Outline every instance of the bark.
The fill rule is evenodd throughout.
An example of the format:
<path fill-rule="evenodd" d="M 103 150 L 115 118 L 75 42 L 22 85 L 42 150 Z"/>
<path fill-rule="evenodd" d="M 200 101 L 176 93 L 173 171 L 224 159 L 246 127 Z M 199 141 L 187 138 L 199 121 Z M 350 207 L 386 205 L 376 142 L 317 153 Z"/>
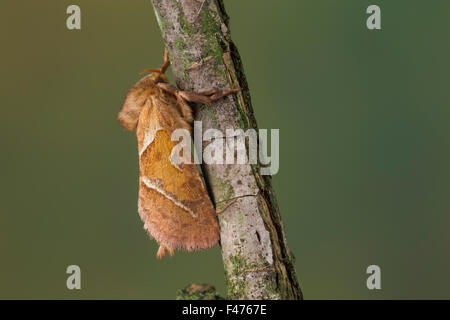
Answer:
<path fill-rule="evenodd" d="M 221 233 L 221 247 L 229 299 L 302 299 L 302 294 L 296 278 L 294 257 L 289 251 L 278 206 L 272 187 L 270 177 L 261 175 L 259 164 L 208 165 L 203 163 L 202 169 L 209 192 L 218 210 Z M 252 107 L 249 90 L 239 54 L 231 39 L 227 17 L 222 0 L 152 0 L 156 16 L 170 57 L 172 70 L 179 88 L 187 90 L 242 88 L 241 93 L 231 95 L 217 101 L 211 106 L 203 105 L 196 109 L 196 120 L 202 121 L 203 129 L 214 128 L 224 132 L 228 128 L 245 130 L 257 127 Z M 250 148 L 247 140 L 246 148 Z"/>

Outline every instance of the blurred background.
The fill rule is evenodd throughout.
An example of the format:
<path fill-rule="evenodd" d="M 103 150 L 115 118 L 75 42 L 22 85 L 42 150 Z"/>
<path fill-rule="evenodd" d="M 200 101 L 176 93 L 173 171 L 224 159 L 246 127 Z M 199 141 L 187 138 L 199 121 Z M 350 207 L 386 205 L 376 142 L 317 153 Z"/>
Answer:
<path fill-rule="evenodd" d="M 448 76 L 450 70 L 449 1 L 284 0 L 280 1 L 225 0 L 233 38 L 241 53 L 249 83 L 259 128 L 280 128 L 280 171 L 273 179 L 286 229 L 289 246 L 297 258 L 297 274 L 306 299 L 365 299 L 450 298 L 450 195 L 450 94 Z M 173 257 L 159 261 L 154 257 L 158 246 L 145 233 L 137 212 L 138 162 L 135 134 L 122 130 L 115 119 L 128 89 L 139 79 L 138 71 L 161 64 L 162 41 L 150 1 L 63 0 L 4 1 L 0 20 L 2 124 L 0 128 L 1 157 L 0 246 L 0 298 L 58 299 L 173 299 L 177 290 L 192 282 L 211 283 L 225 294 L 224 273 L 219 248 L 191 254 L 179 252 Z M 372 4 L 380 5 L 382 13 L 382 31 L 369 31 L 366 27 L 366 8 Z M 82 273 L 82 290 L 69 291 L 66 287 L 66 267 L 71 264 L 80 265 Z M 66 9 L 71 3 L 81 6 L 82 30 L 70 31 L 66 28 Z M 372 264 L 380 265 L 382 289 L 369 291 L 366 286 L 366 267 Z"/>

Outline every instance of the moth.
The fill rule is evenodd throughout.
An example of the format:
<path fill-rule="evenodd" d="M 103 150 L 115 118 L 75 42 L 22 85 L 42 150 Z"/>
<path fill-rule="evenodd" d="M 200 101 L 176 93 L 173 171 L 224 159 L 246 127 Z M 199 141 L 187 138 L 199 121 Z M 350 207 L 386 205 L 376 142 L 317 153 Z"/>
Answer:
<path fill-rule="evenodd" d="M 164 49 L 164 61 L 160 69 L 146 69 L 141 73 L 150 72 L 150 74 L 139 80 L 128 92 L 117 118 L 120 125 L 126 129 L 131 131 L 137 128 L 136 132 L 138 143 L 139 165 L 139 181 L 138 212 L 150 237 L 155 239 L 160 245 L 156 255 L 160 259 L 168 253 L 173 256 L 175 248 L 189 251 L 207 249 L 215 245 L 219 239 L 219 228 L 215 209 L 209 197 L 199 171 L 194 162 L 177 164 L 172 161 L 172 150 L 177 142 L 171 139 L 172 132 L 177 129 L 185 129 L 192 133 L 193 111 L 188 102 L 208 104 L 229 94 L 240 91 L 240 89 L 222 90 L 215 89 L 201 92 L 182 91 L 169 84 L 165 73 L 170 64 L 167 51 Z"/>

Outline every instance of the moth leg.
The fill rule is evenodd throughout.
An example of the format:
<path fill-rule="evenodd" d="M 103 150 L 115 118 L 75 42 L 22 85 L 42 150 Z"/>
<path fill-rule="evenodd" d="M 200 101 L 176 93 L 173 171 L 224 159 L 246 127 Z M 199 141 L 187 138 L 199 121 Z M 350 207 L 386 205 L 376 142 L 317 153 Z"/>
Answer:
<path fill-rule="evenodd" d="M 211 95 L 218 92 L 218 89 L 213 89 L 209 90 L 202 90 L 198 92 L 198 94 L 205 95 Z"/>
<path fill-rule="evenodd" d="M 212 102 L 232 93 L 236 93 L 242 90 L 238 88 L 236 89 L 224 90 L 214 89 L 205 91 L 198 93 L 190 91 L 179 91 L 178 94 L 184 99 L 190 102 L 195 102 L 209 105 L 213 103 Z"/>
<path fill-rule="evenodd" d="M 179 110 L 184 120 L 186 120 L 191 125 L 194 120 L 193 113 L 192 109 L 185 100 L 181 98 L 178 94 L 175 94 L 178 104 Z"/>
<path fill-rule="evenodd" d="M 167 83 L 158 83 L 157 86 L 168 92 L 173 93 L 177 98 L 177 99 L 181 98 L 189 102 L 193 102 L 205 104 L 210 105 L 214 101 L 219 99 L 229 94 L 241 91 L 241 88 L 227 90 L 223 90 L 215 89 L 203 91 L 198 93 L 191 91 L 182 91 Z"/>
<path fill-rule="evenodd" d="M 157 86 L 165 91 L 166 91 L 170 93 L 175 95 L 179 90 L 173 86 L 168 83 L 162 82 L 158 83 L 157 82 Z"/>
<path fill-rule="evenodd" d="M 241 91 L 241 89 L 239 88 L 238 89 L 222 90 L 214 89 L 202 91 L 199 91 L 198 93 L 205 96 L 208 96 L 212 101 L 217 100 L 229 94 Z"/>
<path fill-rule="evenodd" d="M 170 248 L 162 244 L 160 244 L 159 248 L 156 255 L 158 259 L 162 259 L 168 252 L 171 255 L 169 256 L 173 256 L 174 252 L 174 249 L 172 248 Z"/>
<path fill-rule="evenodd" d="M 176 97 L 178 108 L 184 120 L 185 120 L 190 124 L 192 123 L 194 119 L 192 109 L 188 104 L 185 99 L 183 99 L 179 93 L 180 91 L 173 86 L 168 83 L 167 83 L 162 82 L 157 84 L 157 86 L 165 91 L 170 93 L 174 95 Z"/>

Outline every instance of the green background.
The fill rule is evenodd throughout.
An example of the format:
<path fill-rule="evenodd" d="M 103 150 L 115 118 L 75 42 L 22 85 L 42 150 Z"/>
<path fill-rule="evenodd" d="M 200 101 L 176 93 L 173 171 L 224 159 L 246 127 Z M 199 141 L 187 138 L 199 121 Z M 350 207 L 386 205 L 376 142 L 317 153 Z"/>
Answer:
<path fill-rule="evenodd" d="M 224 0 L 230 17 L 232 35 L 242 55 L 260 128 L 280 128 L 280 171 L 273 179 L 287 233 L 288 242 L 297 259 L 298 277 L 306 299 L 450 298 L 450 235 L 448 229 L 450 222 L 450 94 L 448 77 L 450 69 L 449 1 L 284 0 L 280 1 Z M 1 117 L 0 288 L 0 298 L 105 298 L 172 299 L 176 291 L 190 282 L 210 283 L 225 293 L 222 262 L 219 248 L 191 254 L 178 252 L 174 257 L 158 261 L 155 257 L 157 244 L 146 236 L 137 212 L 137 151 L 135 135 L 120 128 L 115 119 L 126 92 L 139 78 L 137 71 L 161 64 L 162 41 L 150 1 L 62 0 L 4 1 L 0 20 L 1 46 Z M 382 12 L 382 31 L 369 31 L 366 27 L 366 9 L 371 3 L 380 5 Z M 82 9 L 82 31 L 69 31 L 66 27 L 66 7 L 77 3 Z M 66 287 L 66 266 L 78 264 L 82 271 L 82 290 L 69 291 Z M 372 264 L 381 266 L 382 290 L 369 291 L 366 287 L 366 267 Z"/>

